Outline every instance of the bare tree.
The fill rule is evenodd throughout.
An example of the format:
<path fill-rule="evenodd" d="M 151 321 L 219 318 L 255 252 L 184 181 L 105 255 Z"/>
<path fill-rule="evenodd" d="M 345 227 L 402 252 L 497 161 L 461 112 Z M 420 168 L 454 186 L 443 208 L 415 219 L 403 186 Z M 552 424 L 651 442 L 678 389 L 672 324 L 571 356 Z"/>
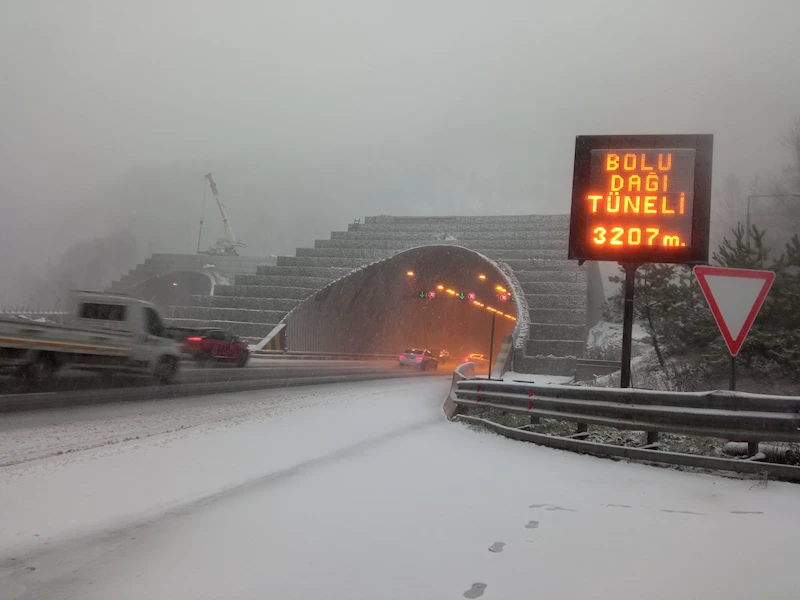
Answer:
<path fill-rule="evenodd" d="M 788 195 L 779 201 L 780 215 L 784 223 L 784 228 L 788 227 L 791 233 L 796 233 L 800 228 L 800 197 L 796 196 L 800 193 L 800 117 L 796 117 L 787 130 L 781 137 L 781 143 L 789 154 L 789 162 L 784 168 L 784 175 L 778 187 L 780 194 L 793 194 L 793 196 Z"/>
<path fill-rule="evenodd" d="M 738 178 L 734 175 L 730 175 L 724 179 L 722 187 L 714 192 L 712 203 L 711 233 L 712 247 L 716 247 L 729 232 L 736 227 L 736 223 L 745 221 L 746 201 L 746 195 Z"/>
<path fill-rule="evenodd" d="M 800 228 L 800 188 L 800 117 L 796 117 L 790 124 L 787 129 L 779 138 L 781 145 L 788 151 L 789 162 L 783 166 L 780 176 L 769 176 L 765 181 L 757 176 L 753 180 L 750 191 L 750 195 L 768 195 L 768 198 L 754 199 L 751 205 L 752 223 L 769 230 L 769 243 L 775 247 L 783 247 Z"/>
<path fill-rule="evenodd" d="M 790 163 L 784 168 L 785 178 L 785 182 L 789 192 L 794 193 L 800 193 L 800 117 L 796 117 L 791 124 L 788 129 L 781 137 L 781 143 L 786 150 L 790 153 Z"/>

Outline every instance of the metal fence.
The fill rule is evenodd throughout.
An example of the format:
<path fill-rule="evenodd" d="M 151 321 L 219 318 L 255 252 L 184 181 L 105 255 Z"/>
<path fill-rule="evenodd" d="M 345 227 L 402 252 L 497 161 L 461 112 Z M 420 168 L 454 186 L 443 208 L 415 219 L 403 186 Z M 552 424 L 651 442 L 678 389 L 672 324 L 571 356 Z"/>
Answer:
<path fill-rule="evenodd" d="M 539 385 L 516 382 L 466 379 L 454 383 L 455 409 L 449 417 L 486 425 L 502 434 L 554 447 L 594 454 L 750 473 L 766 472 L 780 478 L 800 480 L 800 467 L 763 462 L 766 457 L 758 451 L 758 441 L 800 442 L 800 397 L 778 396 L 721 391 L 680 393 L 645 390 L 556 385 Z M 658 431 L 747 442 L 749 455 L 740 460 L 661 451 L 658 441 Z M 484 412 L 488 409 L 529 416 L 533 425 L 543 418 L 575 423 L 575 433 L 564 436 L 553 436 L 530 431 L 531 426 L 509 427 L 469 412 Z M 587 441 L 590 426 L 604 426 L 618 429 L 648 432 L 646 441 L 639 447 L 619 446 Z"/>

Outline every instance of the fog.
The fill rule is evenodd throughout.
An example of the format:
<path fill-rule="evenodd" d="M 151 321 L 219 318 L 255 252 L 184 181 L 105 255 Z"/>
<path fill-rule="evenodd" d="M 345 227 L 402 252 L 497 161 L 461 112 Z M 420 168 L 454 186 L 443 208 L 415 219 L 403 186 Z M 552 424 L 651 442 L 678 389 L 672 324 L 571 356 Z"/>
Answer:
<path fill-rule="evenodd" d="M 237 235 L 248 244 L 247 254 L 287 253 L 368 214 L 508 214 L 569 212 L 574 135 L 598 133 L 714 133 L 714 185 L 718 191 L 734 175 L 746 191 L 757 174 L 766 181 L 789 160 L 779 138 L 799 111 L 800 4 L 795 0 L 762 2 L 722 0 L 567 2 L 436 0 L 306 2 L 180 0 L 94 1 L 30 0 L 0 4 L 0 74 L 3 84 L 0 117 L 0 302 L 26 302 L 43 293 L 38 283 L 82 259 L 87 249 L 65 252 L 80 240 L 101 252 L 117 239 L 124 250 L 72 277 L 75 285 L 105 286 L 151 252 L 195 252 L 207 170 L 213 172 Z M 208 247 L 223 229 L 207 192 L 203 245 Z"/>

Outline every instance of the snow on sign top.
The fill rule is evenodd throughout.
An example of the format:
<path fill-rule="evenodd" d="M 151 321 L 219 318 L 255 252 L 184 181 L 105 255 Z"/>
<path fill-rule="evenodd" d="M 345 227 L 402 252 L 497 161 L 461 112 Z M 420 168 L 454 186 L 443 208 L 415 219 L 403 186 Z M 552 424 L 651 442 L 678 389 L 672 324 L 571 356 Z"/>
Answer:
<path fill-rule="evenodd" d="M 775 279 L 775 273 L 768 271 L 702 266 L 695 266 L 694 271 L 695 275 L 732 356 L 737 355 Z"/>

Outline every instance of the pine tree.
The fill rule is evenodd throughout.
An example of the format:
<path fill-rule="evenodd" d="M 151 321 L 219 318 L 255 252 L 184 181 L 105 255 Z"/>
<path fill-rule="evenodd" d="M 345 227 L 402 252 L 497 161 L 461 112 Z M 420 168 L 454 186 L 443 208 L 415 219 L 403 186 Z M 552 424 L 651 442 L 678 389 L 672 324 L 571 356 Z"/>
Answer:
<path fill-rule="evenodd" d="M 752 226 L 748 245 L 745 228 L 739 223 L 730 238 L 726 237 L 712 256 L 719 266 L 776 271 L 776 279 L 740 353 L 744 367 L 762 369 L 777 368 L 793 378 L 800 378 L 800 237 L 795 234 L 777 259 L 770 259 L 771 250 L 765 246 L 766 231 Z M 727 350 L 705 299 L 689 266 L 661 264 L 645 264 L 637 269 L 635 283 L 634 317 L 648 332 L 661 368 L 669 369 L 671 358 L 686 356 L 700 358 L 704 365 L 727 366 Z M 621 319 L 625 277 L 615 276 L 609 279 L 620 286 L 608 301 L 604 313 L 608 319 Z"/>
<path fill-rule="evenodd" d="M 764 246 L 765 230 L 760 230 L 755 226 L 751 226 L 751 240 L 746 240 L 746 231 L 740 222 L 733 231 L 733 241 L 725 237 L 717 251 L 713 252 L 712 256 L 713 260 L 723 267 L 736 268 L 765 269 L 770 250 Z"/>

